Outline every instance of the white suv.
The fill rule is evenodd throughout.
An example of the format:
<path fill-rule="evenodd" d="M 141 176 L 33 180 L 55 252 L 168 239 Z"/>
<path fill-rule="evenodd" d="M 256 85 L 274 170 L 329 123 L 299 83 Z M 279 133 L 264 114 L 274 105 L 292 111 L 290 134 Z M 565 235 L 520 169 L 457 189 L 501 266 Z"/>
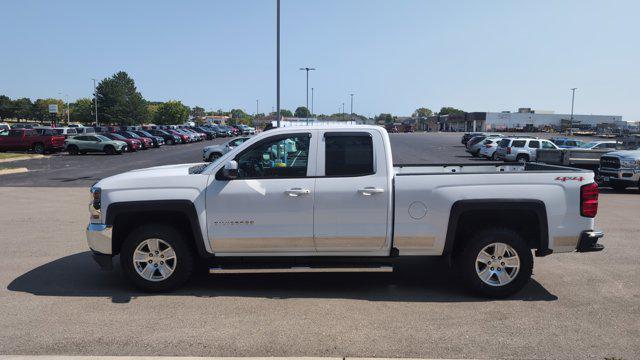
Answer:
<path fill-rule="evenodd" d="M 537 149 L 560 149 L 550 141 L 542 139 L 520 138 L 505 138 L 498 143 L 498 147 L 495 153 L 495 155 L 498 160 L 523 162 L 534 161 L 536 160 Z"/>

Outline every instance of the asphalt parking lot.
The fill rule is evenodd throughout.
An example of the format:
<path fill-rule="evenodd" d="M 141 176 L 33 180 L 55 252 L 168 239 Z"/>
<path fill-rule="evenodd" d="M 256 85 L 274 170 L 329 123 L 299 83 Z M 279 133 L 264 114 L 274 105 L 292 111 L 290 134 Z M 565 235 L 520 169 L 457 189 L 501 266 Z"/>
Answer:
<path fill-rule="evenodd" d="M 408 264 L 391 274 L 201 275 L 177 293 L 149 296 L 130 287 L 119 272 L 101 272 L 90 257 L 83 232 L 87 222 L 87 187 L 101 177 L 130 169 L 175 163 L 200 161 L 202 143 L 118 156 L 91 155 L 72 157 L 58 155 L 26 163 L 30 173 L 0 176 L 0 244 L 4 261 L 0 262 L 0 354 L 255 356 L 339 356 L 447 358 L 640 358 L 640 249 L 638 245 L 640 196 L 635 188 L 620 194 L 602 190 L 597 226 L 606 232 L 603 253 L 561 254 L 536 259 L 533 280 L 514 298 L 492 301 L 467 295 L 442 260 Z M 391 134 L 395 163 L 479 161 L 467 157 L 457 134 Z"/>

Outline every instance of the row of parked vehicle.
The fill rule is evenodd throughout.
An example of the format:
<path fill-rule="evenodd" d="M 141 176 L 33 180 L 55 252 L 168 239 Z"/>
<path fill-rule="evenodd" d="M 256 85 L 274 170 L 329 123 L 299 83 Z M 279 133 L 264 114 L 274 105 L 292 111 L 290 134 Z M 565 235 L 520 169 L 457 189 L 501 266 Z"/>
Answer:
<path fill-rule="evenodd" d="M 28 123 L 19 123 L 13 127 L 0 129 L 0 151 L 31 151 L 41 154 L 50 152 L 67 151 L 70 155 L 83 154 L 91 152 L 102 152 L 108 154 L 118 154 L 159 147 L 163 145 L 172 145 L 183 144 L 212 139 L 219 137 L 235 137 L 243 134 L 250 135 L 255 133 L 255 129 L 244 125 L 235 126 L 219 125 L 205 125 L 199 126 L 177 125 L 116 126 L 87 127 L 83 126 L 56 127 L 40 126 Z"/>
<path fill-rule="evenodd" d="M 537 161 L 537 154 L 539 149 L 548 150 L 571 149 L 579 148 L 582 149 L 615 149 L 617 145 L 616 141 L 612 140 L 608 140 L 585 142 L 577 139 L 561 137 L 546 139 L 541 139 L 534 136 L 523 135 L 507 136 L 497 133 L 468 133 L 463 136 L 461 143 L 466 146 L 466 151 L 475 157 L 483 157 L 492 160 L 499 160 L 521 162 Z"/>

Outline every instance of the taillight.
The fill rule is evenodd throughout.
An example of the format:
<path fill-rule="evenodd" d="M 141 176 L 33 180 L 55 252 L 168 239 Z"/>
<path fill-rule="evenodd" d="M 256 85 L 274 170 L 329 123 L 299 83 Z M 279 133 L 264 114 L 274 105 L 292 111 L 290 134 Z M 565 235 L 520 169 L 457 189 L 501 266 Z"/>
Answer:
<path fill-rule="evenodd" d="M 511 154 L 511 147 L 507 147 L 507 154 Z"/>
<path fill-rule="evenodd" d="M 593 218 L 596 216 L 598 208 L 598 194 L 599 196 L 598 186 L 596 183 L 592 183 L 581 186 L 580 191 L 580 210 L 581 216 L 586 217 Z"/>

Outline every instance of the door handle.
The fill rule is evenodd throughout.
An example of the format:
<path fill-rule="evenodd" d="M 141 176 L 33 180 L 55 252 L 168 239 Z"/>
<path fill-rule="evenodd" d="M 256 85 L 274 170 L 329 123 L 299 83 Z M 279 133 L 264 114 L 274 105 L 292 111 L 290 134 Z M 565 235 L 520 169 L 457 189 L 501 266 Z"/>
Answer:
<path fill-rule="evenodd" d="M 298 188 L 294 188 L 290 189 L 285 191 L 285 192 L 288 196 L 292 197 L 296 197 L 309 194 L 312 192 L 308 189 Z"/>
<path fill-rule="evenodd" d="M 384 193 L 384 189 L 380 188 L 370 187 L 364 187 L 366 188 L 359 189 L 358 192 L 361 195 L 366 196 L 370 196 L 375 194 Z"/>

